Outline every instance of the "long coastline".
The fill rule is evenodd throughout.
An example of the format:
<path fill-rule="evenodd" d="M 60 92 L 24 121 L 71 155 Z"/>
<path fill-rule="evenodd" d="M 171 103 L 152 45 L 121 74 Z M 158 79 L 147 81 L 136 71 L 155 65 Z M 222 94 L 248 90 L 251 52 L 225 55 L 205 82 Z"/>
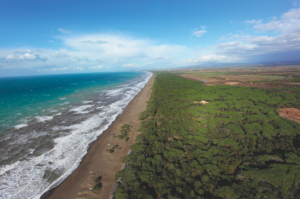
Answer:
<path fill-rule="evenodd" d="M 55 199 L 92 198 L 108 198 L 110 189 L 111 189 L 115 182 L 114 177 L 121 167 L 121 161 L 126 155 L 131 145 L 135 143 L 135 139 L 138 134 L 137 130 L 139 129 L 140 123 L 138 119 L 140 113 L 146 109 L 146 103 L 149 99 L 151 93 L 151 89 L 154 81 L 154 77 L 153 75 L 146 85 L 125 108 L 123 112 L 107 130 L 92 144 L 87 153 L 78 167 L 74 172 L 63 181 L 60 185 L 44 194 L 40 199 Z M 124 124 L 128 124 L 132 126 L 128 142 L 125 142 L 124 139 L 113 138 L 113 134 L 119 135 L 121 128 Z M 97 176 L 103 176 L 101 181 L 103 186 L 98 192 L 92 192 L 91 188 L 95 185 L 94 180 Z M 111 154 L 105 151 L 118 143 L 117 149 Z"/>

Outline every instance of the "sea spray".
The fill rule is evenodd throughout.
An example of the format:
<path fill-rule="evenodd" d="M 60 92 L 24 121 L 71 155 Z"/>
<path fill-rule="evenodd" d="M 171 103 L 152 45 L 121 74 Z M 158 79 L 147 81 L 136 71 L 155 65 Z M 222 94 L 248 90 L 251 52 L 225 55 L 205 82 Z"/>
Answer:
<path fill-rule="evenodd" d="M 96 140 L 98 136 L 102 134 L 123 111 L 127 105 L 146 84 L 149 80 L 152 74 L 147 72 L 140 76 L 124 83 L 108 89 L 102 90 L 99 95 L 91 96 L 86 96 L 87 99 L 82 100 L 81 103 L 71 103 L 57 114 L 45 117 L 40 116 L 36 116 L 36 121 L 32 123 L 27 123 L 28 126 L 21 126 L 12 133 L 2 136 L 0 141 L 3 146 L 6 146 L 7 153 L 1 158 L 0 177 L 0 198 L 39 198 L 43 193 L 59 184 L 78 167 L 79 163 L 87 152 L 90 143 Z M 66 97 L 63 101 L 69 100 L 70 97 Z M 62 97 L 57 99 L 61 102 Z M 16 151 L 19 153 L 12 153 Z"/>

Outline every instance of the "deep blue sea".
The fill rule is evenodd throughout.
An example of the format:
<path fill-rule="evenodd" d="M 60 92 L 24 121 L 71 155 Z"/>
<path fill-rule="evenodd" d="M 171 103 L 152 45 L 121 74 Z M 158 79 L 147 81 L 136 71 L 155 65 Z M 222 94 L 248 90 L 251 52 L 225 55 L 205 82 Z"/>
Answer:
<path fill-rule="evenodd" d="M 103 133 L 128 104 L 150 79 L 151 73 L 138 71 L 136 72 L 108 73 L 78 74 L 0 78 L 0 194 L 0 198 L 38 198 L 46 191 L 58 185 L 77 167 L 86 153 L 90 143 Z"/>

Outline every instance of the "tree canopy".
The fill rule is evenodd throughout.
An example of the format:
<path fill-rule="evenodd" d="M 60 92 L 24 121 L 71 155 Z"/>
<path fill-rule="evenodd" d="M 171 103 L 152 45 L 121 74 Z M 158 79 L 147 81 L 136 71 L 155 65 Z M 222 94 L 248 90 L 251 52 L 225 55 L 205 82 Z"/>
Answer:
<path fill-rule="evenodd" d="M 151 96 L 146 109 L 140 116 L 142 123 L 140 127 L 141 134 L 137 138 L 137 143 L 131 146 L 133 153 L 122 160 L 130 165 L 115 175 L 116 179 L 122 176 L 123 182 L 116 191 L 115 195 L 117 199 L 138 198 L 148 199 L 153 198 L 197 198 L 298 198 L 300 193 L 300 127 L 298 123 L 281 118 L 278 114 L 278 108 L 287 107 L 300 108 L 300 88 L 279 88 L 267 90 L 256 88 L 229 86 L 214 86 L 208 87 L 199 82 L 191 81 L 175 75 L 166 73 L 158 73 L 155 78 Z M 202 100 L 210 102 L 206 104 L 194 103 Z M 281 92 L 288 89 L 289 93 Z"/>

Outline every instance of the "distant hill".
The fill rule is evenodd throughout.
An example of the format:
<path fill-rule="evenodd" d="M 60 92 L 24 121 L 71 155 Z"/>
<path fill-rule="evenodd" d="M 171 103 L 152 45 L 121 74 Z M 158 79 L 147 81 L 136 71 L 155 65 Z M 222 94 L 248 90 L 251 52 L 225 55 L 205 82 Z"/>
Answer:
<path fill-rule="evenodd" d="M 211 67 L 209 68 L 220 67 L 232 67 L 230 66 L 239 67 L 245 66 L 252 67 L 250 66 L 255 67 L 272 66 L 292 65 L 300 65 L 300 61 L 277 61 L 273 62 L 268 62 L 244 63 L 207 63 L 198 65 L 181 67 L 176 69 L 181 69 L 198 68 L 206 68 Z"/>

